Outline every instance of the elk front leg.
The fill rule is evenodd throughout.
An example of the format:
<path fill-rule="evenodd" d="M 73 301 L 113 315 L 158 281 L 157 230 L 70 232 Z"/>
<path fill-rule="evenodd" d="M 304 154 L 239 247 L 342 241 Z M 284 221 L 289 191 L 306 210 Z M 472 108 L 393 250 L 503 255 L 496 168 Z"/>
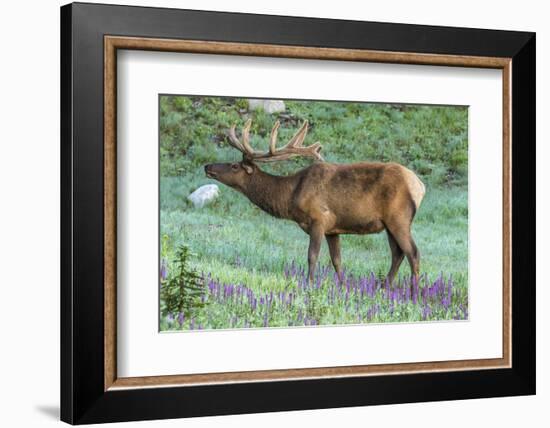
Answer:
<path fill-rule="evenodd" d="M 328 244 L 329 250 L 330 255 L 333 266 L 337 274 L 339 280 L 342 281 L 343 279 L 341 268 L 341 251 L 339 235 L 326 235 L 326 239 Z"/>
<path fill-rule="evenodd" d="M 308 273 L 309 283 L 313 282 L 315 273 L 316 265 L 320 250 L 322 239 L 324 235 L 324 231 L 320 225 L 313 225 L 309 233 L 310 237 L 310 240 L 308 252 Z"/>
<path fill-rule="evenodd" d="M 392 283 L 399 268 L 405 256 L 395 239 L 388 229 L 386 231 L 391 252 L 392 256 L 392 260 L 391 267 L 387 275 L 387 278 L 390 284 Z"/>

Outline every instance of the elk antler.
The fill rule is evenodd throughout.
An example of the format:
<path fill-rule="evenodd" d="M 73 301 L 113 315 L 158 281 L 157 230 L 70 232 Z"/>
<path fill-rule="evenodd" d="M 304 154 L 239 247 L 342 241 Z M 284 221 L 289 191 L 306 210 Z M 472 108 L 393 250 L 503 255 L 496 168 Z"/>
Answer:
<path fill-rule="evenodd" d="M 288 142 L 287 144 L 279 149 L 276 148 L 278 130 L 280 123 L 278 120 L 274 125 L 271 132 L 268 152 L 262 152 L 256 151 L 250 146 L 249 139 L 249 134 L 251 123 L 250 118 L 245 124 L 242 131 L 242 141 L 238 139 L 235 132 L 235 124 L 231 127 L 228 133 L 230 144 L 242 153 L 244 158 L 260 162 L 272 162 L 286 160 L 295 157 L 309 157 L 316 160 L 325 161 L 320 154 L 322 147 L 318 141 L 309 146 L 302 146 L 308 130 L 308 121 L 306 120 L 301 127 Z"/>

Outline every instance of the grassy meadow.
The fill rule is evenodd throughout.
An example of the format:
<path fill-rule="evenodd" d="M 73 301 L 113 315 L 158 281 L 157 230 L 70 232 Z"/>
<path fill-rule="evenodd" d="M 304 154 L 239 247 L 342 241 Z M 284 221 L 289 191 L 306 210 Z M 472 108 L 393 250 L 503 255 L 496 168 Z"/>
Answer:
<path fill-rule="evenodd" d="M 372 322 L 407 322 L 427 320 L 466 319 L 468 315 L 468 232 L 467 153 L 467 108 L 460 107 L 414 106 L 352 103 L 287 101 L 285 113 L 270 115 L 262 111 L 248 111 L 246 99 L 161 96 L 160 165 L 161 296 L 171 275 L 177 275 L 176 263 L 178 248 L 187 247 L 189 269 L 197 273 L 197 293 L 185 308 L 178 311 L 169 308 L 161 298 L 161 330 L 327 325 Z M 419 284 L 410 284 L 408 262 L 404 261 L 399 272 L 400 279 L 390 286 L 383 280 L 392 260 L 385 232 L 375 235 L 341 235 L 342 257 L 345 274 L 345 281 L 338 281 L 333 272 L 325 242 L 321 250 L 317 279 L 312 285 L 306 281 L 308 237 L 294 222 L 273 218 L 256 207 L 243 195 L 204 176 L 203 166 L 208 163 L 240 160 L 240 154 L 226 143 L 225 131 L 234 123 L 240 128 L 247 118 L 252 118 L 251 145 L 265 150 L 273 122 L 280 120 L 279 144 L 284 144 L 306 118 L 311 125 L 305 145 L 321 141 L 325 161 L 343 163 L 363 160 L 399 162 L 415 171 L 426 185 L 426 195 L 413 223 L 413 235 L 421 254 L 421 279 Z M 211 205 L 195 209 L 186 197 L 199 186 L 212 183 L 220 185 L 220 195 Z M 280 176 L 293 172 L 308 164 L 308 160 L 293 160 L 260 167 Z M 185 300 L 185 278 L 181 278 L 179 291 Z"/>

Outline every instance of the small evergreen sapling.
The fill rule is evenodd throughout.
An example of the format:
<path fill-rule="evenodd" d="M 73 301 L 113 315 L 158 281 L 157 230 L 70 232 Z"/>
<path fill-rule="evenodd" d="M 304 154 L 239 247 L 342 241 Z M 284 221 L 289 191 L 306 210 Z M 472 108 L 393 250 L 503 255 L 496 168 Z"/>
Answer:
<path fill-rule="evenodd" d="M 194 310 L 201 308 L 205 305 L 202 300 L 203 290 L 203 279 L 189 264 L 191 253 L 188 247 L 182 245 L 177 248 L 175 260 L 166 279 L 161 280 L 161 290 L 162 312 L 165 317 L 167 315 L 178 316 L 182 313 L 185 318 L 190 318 Z"/>

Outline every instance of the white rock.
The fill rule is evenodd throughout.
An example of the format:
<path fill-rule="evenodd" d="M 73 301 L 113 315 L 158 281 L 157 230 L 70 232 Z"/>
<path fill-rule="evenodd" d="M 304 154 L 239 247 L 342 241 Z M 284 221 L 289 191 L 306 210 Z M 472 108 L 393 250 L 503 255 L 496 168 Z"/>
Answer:
<path fill-rule="evenodd" d="M 207 184 L 209 185 L 204 185 L 198 188 L 192 193 L 188 197 L 187 199 L 192 202 L 195 208 L 201 208 L 215 200 L 219 195 L 219 187 L 215 184 Z"/>
<path fill-rule="evenodd" d="M 254 110 L 263 109 L 266 113 L 271 114 L 275 113 L 284 112 L 286 107 L 282 100 L 274 100 L 252 99 L 248 99 L 249 110 Z"/>

